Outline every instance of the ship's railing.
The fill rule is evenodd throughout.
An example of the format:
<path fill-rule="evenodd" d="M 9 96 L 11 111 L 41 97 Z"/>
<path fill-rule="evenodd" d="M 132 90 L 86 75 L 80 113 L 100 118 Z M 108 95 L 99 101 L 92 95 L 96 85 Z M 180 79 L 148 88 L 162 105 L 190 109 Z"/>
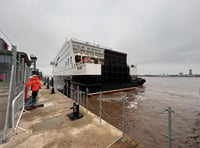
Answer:
<path fill-rule="evenodd" d="M 4 122 L 3 133 L 2 142 L 6 142 L 7 140 L 7 135 L 10 128 L 14 128 L 18 127 L 18 124 L 20 119 L 23 112 L 24 106 L 24 88 L 23 82 L 27 81 L 31 73 L 30 67 L 26 65 L 23 57 L 24 56 L 19 53 L 18 54 L 15 46 L 13 46 L 12 53 L 12 66 L 10 74 L 10 76 L 9 91 L 7 101 L 6 113 L 5 118 L 2 122 Z"/>
<path fill-rule="evenodd" d="M 93 43 L 85 41 L 84 41 L 77 39 L 73 38 L 70 40 L 76 42 L 81 43 L 87 45 L 93 46 L 98 48 L 107 49 L 112 49 L 112 48 L 100 45 L 100 44 Z"/>

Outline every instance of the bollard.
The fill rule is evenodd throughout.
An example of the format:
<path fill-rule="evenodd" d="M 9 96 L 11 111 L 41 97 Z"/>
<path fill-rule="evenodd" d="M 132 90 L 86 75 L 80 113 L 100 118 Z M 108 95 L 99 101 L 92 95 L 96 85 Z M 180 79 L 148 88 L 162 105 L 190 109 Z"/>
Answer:
<path fill-rule="evenodd" d="M 49 89 L 49 76 L 47 79 L 47 85 L 46 89 Z"/>
<path fill-rule="evenodd" d="M 51 94 L 55 94 L 54 83 L 54 79 L 52 77 L 51 81 L 52 85 Z"/>
<path fill-rule="evenodd" d="M 69 109 L 73 109 L 73 111 L 70 115 L 69 113 L 68 116 L 71 120 L 78 119 L 82 118 L 83 116 L 83 114 L 79 112 L 79 104 L 75 102 L 74 102 L 72 107 Z"/>
<path fill-rule="evenodd" d="M 51 94 L 55 94 L 55 90 L 52 86 L 51 93 Z"/>

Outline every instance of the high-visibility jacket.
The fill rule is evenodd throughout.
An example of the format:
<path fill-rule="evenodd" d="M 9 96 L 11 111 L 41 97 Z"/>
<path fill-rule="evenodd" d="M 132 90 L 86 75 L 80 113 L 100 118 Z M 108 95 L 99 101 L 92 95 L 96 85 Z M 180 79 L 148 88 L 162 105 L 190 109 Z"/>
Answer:
<path fill-rule="evenodd" d="M 41 84 L 39 80 L 38 76 L 34 76 L 36 80 L 40 90 L 41 87 Z"/>
<path fill-rule="evenodd" d="M 29 83 L 23 83 L 27 86 L 31 86 L 31 90 L 33 91 L 37 91 L 41 88 L 41 84 L 38 77 L 36 76 L 34 76 L 29 79 Z"/>

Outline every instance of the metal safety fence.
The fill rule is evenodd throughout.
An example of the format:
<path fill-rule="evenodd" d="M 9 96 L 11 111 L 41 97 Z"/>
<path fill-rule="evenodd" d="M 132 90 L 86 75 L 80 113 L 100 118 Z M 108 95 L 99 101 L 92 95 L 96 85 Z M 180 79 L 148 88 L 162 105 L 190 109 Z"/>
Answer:
<path fill-rule="evenodd" d="M 7 105 L 5 113 L 4 125 L 3 130 L 2 142 L 6 142 L 7 140 L 7 135 L 10 128 L 15 128 L 17 127 L 22 114 L 24 109 L 24 92 L 25 86 L 24 88 L 23 82 L 28 81 L 28 79 L 31 73 L 30 65 L 27 64 L 25 60 L 25 56 L 27 56 L 26 54 L 21 52 L 17 52 L 16 48 L 17 47 L 13 46 L 11 51 L 10 52 L 11 57 L 10 62 L 12 66 L 10 71 L 7 71 L 7 73 L 9 73 L 10 78 L 8 82 L 6 83 L 9 83 L 9 90 L 7 100 Z M 7 79 L 3 80 L 6 81 Z"/>
<path fill-rule="evenodd" d="M 81 90 L 79 86 L 80 85 L 73 86 L 73 84 L 70 88 L 70 98 L 79 104 L 85 107 L 87 111 L 88 109 L 88 93 L 89 91 L 87 87 L 85 90 Z"/>
<path fill-rule="evenodd" d="M 117 128 L 121 129 L 122 133 L 121 140 L 124 141 L 126 140 L 126 136 L 125 136 L 128 132 L 127 128 L 130 128 L 130 125 L 134 127 L 134 131 L 140 134 L 144 137 L 149 141 L 155 140 L 162 141 L 168 141 L 168 148 L 172 148 L 174 143 L 178 142 L 176 141 L 181 141 L 181 143 L 183 143 L 183 139 L 181 140 L 177 139 L 180 138 L 174 134 L 173 135 L 172 126 L 172 122 L 173 122 L 172 118 L 173 114 L 177 119 L 177 117 L 181 119 L 182 120 L 184 124 L 191 125 L 189 126 L 196 124 L 199 126 L 200 121 L 198 118 L 198 121 L 194 123 L 190 120 L 192 119 L 187 119 L 179 114 L 178 111 L 180 112 L 180 110 L 169 107 L 157 113 L 157 112 L 153 111 L 153 112 L 144 113 L 141 115 L 151 118 L 161 118 L 162 115 L 165 115 L 163 119 L 164 121 L 165 119 L 167 127 L 166 131 L 167 135 L 159 133 L 157 135 L 160 137 L 147 137 L 143 131 L 145 130 L 136 124 L 137 122 L 141 122 L 141 120 L 140 116 L 136 118 L 131 115 L 133 119 L 130 119 L 130 113 L 132 114 L 135 111 L 134 109 L 131 113 L 129 108 L 129 104 L 132 100 L 133 93 L 127 93 L 129 92 L 115 94 L 114 98 L 109 98 L 109 95 L 104 95 L 103 92 L 99 92 L 97 96 L 96 97 L 88 98 L 88 96 L 90 93 L 88 89 L 87 90 L 79 89 L 82 87 L 78 85 L 74 85 L 70 87 L 70 92 L 66 92 L 66 94 L 64 90 L 65 95 L 71 94 L 68 96 L 76 102 L 84 106 L 86 105 L 87 106 L 87 110 L 94 111 L 95 114 L 99 116 L 99 122 L 102 123 L 102 118 L 103 118 L 108 121 L 111 121 L 111 123 L 116 121 L 117 122 L 119 127 Z M 120 108 L 116 109 L 121 111 L 113 113 L 113 110 L 109 109 L 109 105 L 116 105 L 118 108 L 121 103 Z M 95 102 L 94 104 L 90 102 L 90 99 L 97 99 L 98 102 Z M 192 137 L 192 136 L 188 138 L 193 138 L 198 142 L 195 142 L 199 145 L 198 141 L 198 137 Z M 194 134 L 197 129 L 194 128 Z M 175 112 L 174 110 L 179 110 Z M 67 87 L 68 89 L 68 84 Z M 176 120 L 175 118 L 174 121 Z"/>
<path fill-rule="evenodd" d="M 102 115 L 104 115 L 108 118 L 110 118 L 116 120 L 121 121 L 122 127 L 122 136 L 120 137 L 122 141 L 125 141 L 125 123 L 126 115 L 125 117 L 126 111 L 125 112 L 126 107 L 126 103 L 127 97 L 125 95 L 118 97 L 121 99 L 119 100 L 122 104 L 122 109 L 123 113 L 121 115 L 113 117 L 113 115 L 111 115 L 107 112 L 103 106 L 102 101 L 104 101 L 106 99 L 102 93 L 103 92 L 99 92 L 99 95 L 97 96 L 97 100 L 99 100 L 99 110 L 99 114 L 96 115 L 99 115 L 99 119 L 100 125 L 102 122 Z M 90 92 L 88 88 L 86 87 L 84 87 L 86 88 L 81 90 L 79 85 L 71 85 L 69 95 L 70 93 L 69 97 L 73 100 L 80 105 L 84 106 L 88 112 L 89 108 L 96 109 L 98 108 L 98 106 L 93 106 L 89 101 L 89 92 Z M 68 89 L 68 86 L 67 87 Z"/>

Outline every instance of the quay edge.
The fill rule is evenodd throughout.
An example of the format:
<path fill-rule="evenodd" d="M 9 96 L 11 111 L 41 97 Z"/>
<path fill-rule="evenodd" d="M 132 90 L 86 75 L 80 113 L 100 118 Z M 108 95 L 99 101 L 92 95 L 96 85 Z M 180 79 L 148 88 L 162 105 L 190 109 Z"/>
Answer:
<path fill-rule="evenodd" d="M 18 128 L 10 133 L 8 142 L 1 145 L 0 148 L 13 147 L 28 147 L 32 148 L 39 147 L 37 148 L 44 147 L 80 147 L 84 148 L 93 147 L 122 147 L 120 146 L 127 148 L 131 147 L 136 148 L 141 148 L 141 145 L 128 139 L 126 142 L 122 143 L 118 140 L 122 135 L 122 132 L 105 121 L 103 121 L 101 125 L 99 122 L 99 118 L 91 112 L 85 113 L 85 108 L 81 107 L 81 111 L 84 112 L 84 118 L 74 121 L 70 121 L 66 115 L 71 112 L 70 107 L 72 106 L 73 100 L 70 99 L 57 91 L 56 94 L 50 94 L 50 90 L 43 87 L 39 94 L 39 98 L 38 102 L 44 104 L 44 107 L 33 110 L 29 112 L 24 112 L 21 120 L 19 124 L 20 128 L 24 129 L 24 131 Z"/>

